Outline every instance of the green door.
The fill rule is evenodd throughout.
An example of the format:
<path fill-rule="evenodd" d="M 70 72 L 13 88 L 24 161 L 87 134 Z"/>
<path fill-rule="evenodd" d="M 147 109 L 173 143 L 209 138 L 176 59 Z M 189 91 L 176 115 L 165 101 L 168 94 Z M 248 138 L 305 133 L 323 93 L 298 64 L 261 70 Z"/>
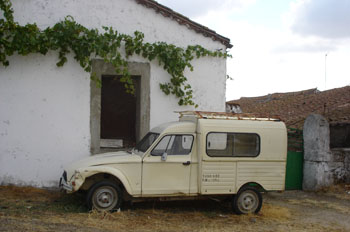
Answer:
<path fill-rule="evenodd" d="M 303 152 L 300 152 L 288 151 L 287 156 L 286 176 L 285 185 L 285 189 L 288 190 L 301 190 L 302 188 L 303 174 Z"/>
<path fill-rule="evenodd" d="M 303 131 L 299 129 L 293 128 L 288 128 L 288 145 L 287 162 L 286 169 L 285 190 L 302 190 L 303 172 Z"/>

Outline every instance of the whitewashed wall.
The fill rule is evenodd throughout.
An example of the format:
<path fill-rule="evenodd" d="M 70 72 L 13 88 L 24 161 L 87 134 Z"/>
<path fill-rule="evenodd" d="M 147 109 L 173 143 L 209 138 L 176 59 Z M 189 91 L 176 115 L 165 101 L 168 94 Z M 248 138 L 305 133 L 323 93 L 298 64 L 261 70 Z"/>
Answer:
<path fill-rule="evenodd" d="M 83 157 L 89 154 L 90 138 L 89 133 L 89 113 L 90 109 L 89 100 L 89 75 L 77 67 L 76 61 L 71 60 L 62 68 L 56 68 L 55 63 L 55 57 L 51 55 L 46 56 L 36 55 L 31 55 L 26 57 L 10 57 L 11 65 L 6 68 L 0 67 L 0 183 L 5 184 L 9 183 L 22 185 L 26 184 L 38 186 L 51 186 L 55 184 L 64 164 L 72 160 Z"/>
<path fill-rule="evenodd" d="M 56 67 L 57 53 L 52 52 L 46 55 L 11 56 L 9 67 L 0 66 L 0 184 L 11 184 L 41 186 L 50 187 L 56 185 L 64 166 L 72 161 L 90 155 L 90 83 L 89 74 L 83 71 L 70 55 L 68 63 L 61 68 Z M 225 46 L 191 30 L 131 0 L 66 0 L 62 1 L 42 0 L 12 0 L 16 20 L 21 24 L 36 22 L 40 28 L 51 26 L 68 15 L 73 16 L 76 21 L 89 28 L 100 28 L 104 26 L 110 26 L 122 33 L 131 34 L 136 30 L 142 31 L 145 35 L 145 40 L 150 42 L 163 41 L 183 47 L 189 45 L 199 44 L 211 50 L 220 49 L 225 49 Z M 193 62 L 194 66 L 194 72 L 187 71 L 186 74 L 194 90 L 195 100 L 199 105 L 198 110 L 225 111 L 226 60 L 217 58 L 201 58 Z M 177 120 L 177 115 L 172 111 L 194 109 L 193 107 L 179 107 L 176 99 L 172 96 L 165 96 L 159 88 L 159 83 L 167 81 L 171 77 L 155 62 L 151 62 L 151 87 L 150 128 L 164 122 Z M 129 61 L 148 62 L 134 55 Z"/>

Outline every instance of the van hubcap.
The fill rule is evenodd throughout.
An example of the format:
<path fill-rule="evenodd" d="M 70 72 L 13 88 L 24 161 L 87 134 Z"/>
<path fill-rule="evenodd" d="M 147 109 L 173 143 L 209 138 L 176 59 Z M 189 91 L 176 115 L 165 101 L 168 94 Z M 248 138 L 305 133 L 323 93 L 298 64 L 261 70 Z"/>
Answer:
<path fill-rule="evenodd" d="M 115 193 L 114 189 L 108 187 L 104 187 L 99 189 L 98 189 L 95 194 L 95 207 L 100 208 L 108 208 L 115 204 L 117 202 L 118 198 L 117 194 Z"/>
<path fill-rule="evenodd" d="M 240 197 L 239 195 L 238 206 L 239 208 L 242 212 L 247 213 L 252 213 L 257 209 L 258 205 L 258 196 L 252 191 L 246 191 L 242 193 L 241 193 Z"/>

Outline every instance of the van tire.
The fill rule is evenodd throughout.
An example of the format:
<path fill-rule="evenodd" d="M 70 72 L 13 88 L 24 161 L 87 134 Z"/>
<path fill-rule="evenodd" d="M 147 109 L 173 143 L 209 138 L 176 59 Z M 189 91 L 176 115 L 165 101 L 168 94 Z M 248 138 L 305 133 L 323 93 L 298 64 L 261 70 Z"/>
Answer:
<path fill-rule="evenodd" d="M 244 188 L 240 189 L 238 193 L 233 197 L 232 202 L 232 207 L 235 213 L 240 215 L 241 214 L 258 213 L 260 210 L 262 206 L 262 196 L 260 192 L 255 188 L 251 187 L 242 187 Z"/>
<path fill-rule="evenodd" d="M 89 189 L 86 200 L 87 200 L 87 205 L 89 209 L 90 210 L 95 209 L 98 211 L 107 211 L 111 212 L 115 210 L 120 208 L 123 199 L 122 198 L 122 192 L 119 186 L 114 183 L 115 182 L 108 181 L 103 181 L 95 183 L 90 189 Z"/>

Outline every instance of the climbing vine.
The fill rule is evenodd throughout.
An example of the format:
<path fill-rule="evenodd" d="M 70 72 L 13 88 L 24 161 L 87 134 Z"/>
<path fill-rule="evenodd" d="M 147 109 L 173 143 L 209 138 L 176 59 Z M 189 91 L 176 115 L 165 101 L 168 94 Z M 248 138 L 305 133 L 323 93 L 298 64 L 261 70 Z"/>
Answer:
<path fill-rule="evenodd" d="M 133 82 L 127 67 L 129 57 L 135 54 L 141 56 L 150 61 L 156 60 L 171 76 L 170 82 L 160 83 L 160 88 L 166 95 L 173 94 L 179 99 L 178 105 L 196 105 L 193 101 L 193 91 L 191 85 L 187 83 L 187 79 L 184 75 L 185 68 L 189 68 L 192 72 L 194 67 L 190 64 L 193 59 L 208 56 L 225 58 L 231 56 L 226 52 L 210 51 L 198 45 L 192 46 L 188 46 L 186 49 L 162 42 L 149 43 L 144 41 L 144 34 L 136 30 L 133 36 L 120 33 L 111 27 L 103 27 L 102 33 L 95 29 L 89 29 L 79 24 L 70 16 L 52 26 L 42 30 L 34 23 L 29 23 L 23 26 L 14 21 L 12 6 L 10 0 L 0 0 L 0 7 L 3 12 L 3 18 L 0 18 L 0 61 L 4 66 L 8 66 L 9 62 L 7 58 L 15 53 L 25 56 L 31 53 L 39 53 L 45 55 L 49 50 L 58 51 L 58 59 L 57 66 L 63 66 L 67 61 L 67 53 L 74 52 L 74 58 L 86 72 L 92 72 L 92 58 L 99 57 L 112 64 L 116 72 L 122 74 L 120 80 L 124 85 L 126 92 L 131 93 L 135 91 Z M 101 85 L 100 80 L 92 73 L 91 79 L 96 81 L 98 85 Z"/>

